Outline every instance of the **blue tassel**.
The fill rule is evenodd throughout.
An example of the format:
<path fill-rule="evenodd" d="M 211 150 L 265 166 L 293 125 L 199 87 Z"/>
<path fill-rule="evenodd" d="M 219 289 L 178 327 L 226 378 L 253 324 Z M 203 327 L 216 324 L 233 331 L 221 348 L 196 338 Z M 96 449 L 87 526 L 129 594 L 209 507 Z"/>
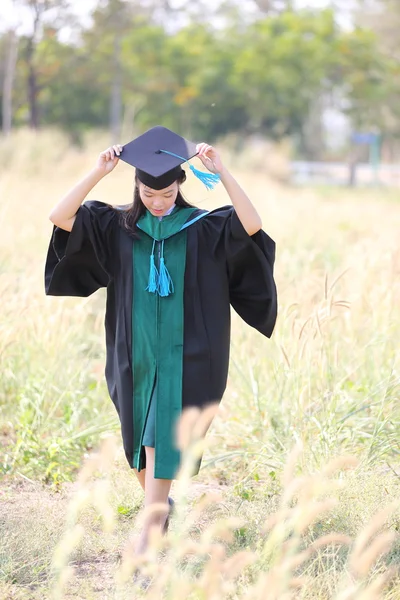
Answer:
<path fill-rule="evenodd" d="M 174 288 L 172 280 L 168 270 L 165 265 L 164 256 L 164 239 L 162 242 L 161 248 L 160 267 L 158 283 L 158 292 L 160 296 L 165 297 L 169 295 L 174 292 Z"/>
<path fill-rule="evenodd" d="M 150 257 L 150 267 L 148 285 L 146 289 L 148 291 L 151 293 L 155 293 L 159 290 L 158 289 L 159 274 L 155 265 L 154 252 L 155 245 L 155 241 L 154 240 L 152 253 Z"/>
<path fill-rule="evenodd" d="M 208 190 L 212 190 L 220 181 L 220 175 L 209 172 L 204 172 L 197 169 L 193 165 L 189 164 L 190 168 L 196 177 L 205 185 Z"/>
<path fill-rule="evenodd" d="M 169 151 L 161 149 L 159 152 L 167 154 L 179 159 L 184 162 L 188 162 L 190 168 L 196 177 L 205 185 L 208 190 L 212 190 L 220 181 L 220 175 L 209 172 L 204 172 L 199 170 L 190 164 L 187 159 L 181 156 Z"/>
<path fill-rule="evenodd" d="M 169 295 L 174 292 L 174 288 L 173 284 L 172 279 L 165 265 L 164 256 L 160 260 L 160 268 L 159 277 L 158 292 L 160 296 L 165 297 Z"/>

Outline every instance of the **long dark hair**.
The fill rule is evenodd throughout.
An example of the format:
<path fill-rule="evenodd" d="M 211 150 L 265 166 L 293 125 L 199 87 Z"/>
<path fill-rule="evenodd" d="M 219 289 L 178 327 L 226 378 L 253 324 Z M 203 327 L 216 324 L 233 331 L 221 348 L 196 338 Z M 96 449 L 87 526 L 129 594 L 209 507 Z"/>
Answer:
<path fill-rule="evenodd" d="M 140 238 L 136 225 L 141 216 L 143 216 L 147 210 L 141 199 L 139 189 L 138 180 L 135 176 L 135 186 L 134 190 L 133 203 L 126 208 L 118 211 L 121 224 L 123 228 L 134 240 Z M 176 205 L 182 207 L 192 207 L 192 205 L 186 201 L 180 190 L 179 189 L 175 202 Z M 185 182 L 186 178 L 186 173 L 182 168 L 182 175 L 176 180 L 179 185 Z"/>

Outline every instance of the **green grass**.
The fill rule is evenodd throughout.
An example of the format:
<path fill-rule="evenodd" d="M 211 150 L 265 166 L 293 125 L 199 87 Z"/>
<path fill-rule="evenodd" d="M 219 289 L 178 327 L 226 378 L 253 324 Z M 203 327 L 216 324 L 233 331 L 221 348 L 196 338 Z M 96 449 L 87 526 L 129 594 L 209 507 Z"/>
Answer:
<path fill-rule="evenodd" d="M 398 343 L 400 336 L 400 209 L 397 191 L 367 190 L 300 190 L 281 187 L 250 171 L 237 174 L 263 216 L 264 228 L 277 242 L 276 278 L 279 291 L 279 320 L 271 341 L 245 326 L 234 314 L 230 376 L 226 395 L 208 433 L 209 446 L 203 456 L 203 468 L 182 496 L 181 510 L 187 522 L 175 522 L 173 544 L 198 543 L 194 554 L 178 558 L 167 551 L 164 592 L 170 584 L 186 592 L 186 598 L 212 597 L 212 574 L 224 568 L 218 562 L 218 536 L 205 555 L 203 534 L 223 519 L 239 516 L 244 523 L 230 529 L 226 524 L 221 542 L 226 554 L 221 564 L 242 552 L 254 553 L 252 565 L 241 569 L 233 588 L 216 587 L 215 598 L 258 599 L 257 583 L 274 588 L 274 564 L 286 582 L 296 577 L 305 578 L 300 589 L 278 591 L 271 598 L 344 599 L 347 588 L 350 598 L 400 598 L 397 578 L 367 597 L 362 590 L 391 566 L 398 568 L 400 547 L 395 539 L 379 554 L 356 590 L 349 562 L 352 545 L 327 545 L 284 574 L 289 556 L 295 556 L 319 538 L 334 532 L 356 538 L 378 511 L 399 498 L 400 370 Z M 55 138 L 42 136 L 39 154 L 30 153 L 31 138 L 15 138 L 26 150 L 12 154 L 1 181 L 0 298 L 0 472 L 3 478 L 0 488 L 0 596 L 6 598 L 128 598 L 132 588 L 113 579 L 123 562 L 123 547 L 137 523 L 143 495 L 122 454 L 117 415 L 108 396 L 104 379 L 104 290 L 87 299 L 44 297 L 43 268 L 52 226 L 46 217 L 54 203 L 93 163 L 100 149 L 91 143 L 84 154 L 65 147 L 56 173 L 45 157 Z M 119 444 L 112 472 L 94 471 L 84 485 L 89 496 L 81 511 L 72 512 L 79 486 L 75 481 L 84 462 L 110 434 L 116 434 Z M 311 477 L 313 493 L 307 502 L 295 493 L 286 506 L 300 508 L 295 520 L 280 519 L 281 527 L 271 538 L 261 533 L 266 519 L 281 509 L 285 495 L 295 477 Z M 113 175 L 103 181 L 89 198 L 121 203 L 131 200 L 131 170 L 121 164 Z M 348 473 L 339 469 L 336 476 L 344 488 L 333 489 L 321 473 L 332 458 L 346 454 L 357 458 L 358 466 Z M 66 546 L 60 574 L 51 567 L 57 544 L 76 523 L 83 526 L 83 539 Z M 318 514 L 300 534 L 295 531 L 301 515 L 305 518 L 321 494 L 339 501 L 329 512 Z M 221 188 L 207 198 L 196 182 L 188 181 L 187 197 L 205 207 L 227 203 Z M 399 532 L 399 516 L 395 511 L 376 530 L 370 541 L 384 532 Z M 190 524 L 190 517 L 203 496 L 219 490 L 223 500 L 207 505 Z M 289 454 L 297 443 L 303 447 L 290 477 L 285 479 Z M 90 501 L 91 487 L 108 480 L 109 491 L 101 489 L 104 505 Z M 105 505 L 114 516 L 109 532 L 104 533 L 101 515 Z M 76 569 L 62 593 L 60 577 L 68 564 Z M 21 165 L 32 158 L 24 178 L 20 177 Z M 315 481 L 325 481 L 323 491 L 314 489 Z M 188 585 L 204 574 L 204 582 Z M 165 598 L 179 598 L 168 592 Z"/>

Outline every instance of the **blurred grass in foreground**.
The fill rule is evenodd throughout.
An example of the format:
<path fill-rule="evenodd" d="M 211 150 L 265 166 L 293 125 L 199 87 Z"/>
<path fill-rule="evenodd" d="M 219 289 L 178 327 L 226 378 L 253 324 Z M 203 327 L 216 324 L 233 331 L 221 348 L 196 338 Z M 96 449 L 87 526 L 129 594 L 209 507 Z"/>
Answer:
<path fill-rule="evenodd" d="M 168 536 L 163 538 L 153 529 L 149 550 L 138 558 L 134 556 L 136 528 L 153 511 L 164 511 L 164 505 L 158 504 L 140 511 L 137 487 L 115 470 L 118 451 L 115 438 L 106 438 L 100 450 L 87 459 L 68 498 L 58 493 L 51 501 L 44 492 L 28 490 L 24 500 L 18 501 L 11 493 L 0 549 L 1 580 L 0 589 L 3 598 L 38 600 L 44 598 L 127 599 L 145 597 L 151 599 L 181 600 L 207 598 L 223 599 L 282 600 L 329 598 L 336 600 L 375 600 L 382 598 L 397 600 L 400 581 L 397 570 L 400 548 L 397 538 L 399 524 L 398 499 L 390 501 L 378 489 L 374 473 L 358 472 L 356 458 L 345 455 L 328 462 L 318 473 L 300 467 L 301 449 L 299 445 L 290 453 L 279 479 L 280 493 L 270 497 L 264 485 L 257 486 L 251 500 L 244 501 L 229 487 L 215 488 L 191 497 L 192 485 L 187 473 L 199 447 L 195 442 L 187 446 L 188 434 L 180 445 L 185 451 L 183 467 L 174 485 L 174 494 L 178 509 Z M 393 498 L 399 494 L 399 482 L 386 474 L 378 478 L 386 493 Z M 182 419 L 181 429 L 190 429 L 211 416 L 188 414 Z M 32 503 L 30 510 L 22 510 L 27 497 Z M 32 502 L 35 496 L 42 502 Z M 362 487 L 362 498 L 358 491 Z"/>
<path fill-rule="evenodd" d="M 280 313 L 274 337 L 269 341 L 248 328 L 233 314 L 232 355 L 229 386 L 220 411 L 211 427 L 201 472 L 194 482 L 222 485 L 229 510 L 244 512 L 248 526 L 234 548 L 250 548 L 259 558 L 260 526 L 282 494 L 281 474 L 292 446 L 300 441 L 304 448 L 298 463 L 299 472 L 310 473 L 325 467 L 332 458 L 344 453 L 356 456 L 359 462 L 350 493 L 341 493 L 341 507 L 338 519 L 322 518 L 322 534 L 338 531 L 353 536 L 377 508 L 398 497 L 397 475 L 400 425 L 399 399 L 400 279 L 400 192 L 377 189 L 364 191 L 327 190 L 319 191 L 285 188 L 269 180 L 258 163 L 257 170 L 243 169 L 249 162 L 226 153 L 236 175 L 261 212 L 265 229 L 277 243 L 276 277 L 279 293 Z M 118 433 L 118 421 L 104 383 L 104 289 L 88 299 L 54 298 L 44 296 L 43 267 L 52 228 L 47 216 L 55 202 L 96 162 L 97 154 L 109 144 L 105 134 L 90 135 L 86 150 L 71 149 L 59 134 L 48 132 L 37 137 L 21 132 L 0 146 L 1 173 L 0 178 L 0 299 L 0 468 L 6 483 L 22 478 L 47 483 L 61 491 L 63 481 L 74 480 L 85 456 L 112 432 Z M 117 204 L 129 203 L 132 197 L 133 171 L 122 162 L 88 197 Z M 25 585 L 40 579 L 41 567 L 46 572 L 46 560 L 31 564 L 23 555 L 17 565 L 9 563 L 9 538 L 4 537 L 0 557 L 2 581 Z M 326 598 L 328 581 L 335 587 L 344 564 L 340 550 L 333 550 L 317 570 L 311 566 L 308 572 L 314 582 L 302 598 Z M 207 208 L 228 202 L 222 187 L 208 195 L 191 177 L 184 189 L 189 200 Z M 28 550 L 32 528 L 15 532 L 15 549 Z M 115 477 L 133 480 L 119 446 Z M 396 598 L 393 590 L 389 587 L 384 598 Z M 52 552 L 57 539 L 52 539 L 46 551 Z M 38 542 L 41 553 L 46 542 L 39 537 Z M 391 560 L 397 563 L 399 557 L 394 549 Z M 24 579 L 18 575 L 25 564 Z"/>

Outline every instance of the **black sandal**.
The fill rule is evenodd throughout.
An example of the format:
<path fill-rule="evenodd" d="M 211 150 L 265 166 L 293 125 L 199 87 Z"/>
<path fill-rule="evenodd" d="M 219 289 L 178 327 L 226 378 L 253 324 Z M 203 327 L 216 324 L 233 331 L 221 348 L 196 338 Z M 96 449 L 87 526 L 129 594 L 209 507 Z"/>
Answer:
<path fill-rule="evenodd" d="M 168 497 L 169 509 L 168 515 L 163 527 L 163 534 L 166 534 L 168 530 L 169 526 L 170 517 L 174 514 L 175 510 L 175 504 L 174 500 L 170 497 Z"/>
<path fill-rule="evenodd" d="M 133 574 L 133 582 L 137 585 L 143 590 L 147 590 L 151 584 L 152 583 L 152 579 L 150 576 L 146 576 L 141 573 L 140 569 L 136 568 Z"/>

